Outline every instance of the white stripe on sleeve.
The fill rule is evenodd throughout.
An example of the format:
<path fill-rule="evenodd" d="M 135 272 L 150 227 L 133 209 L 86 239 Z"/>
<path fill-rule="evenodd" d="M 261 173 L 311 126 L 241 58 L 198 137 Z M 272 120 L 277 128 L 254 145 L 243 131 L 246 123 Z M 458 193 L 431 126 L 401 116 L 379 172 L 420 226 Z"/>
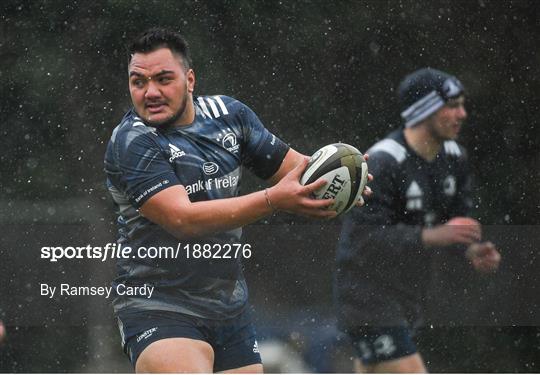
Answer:
<path fill-rule="evenodd" d="M 223 101 L 220 97 L 220 96 L 215 95 L 217 96 L 212 97 L 216 100 L 220 107 L 223 113 L 223 115 L 228 115 L 229 113 Z"/>

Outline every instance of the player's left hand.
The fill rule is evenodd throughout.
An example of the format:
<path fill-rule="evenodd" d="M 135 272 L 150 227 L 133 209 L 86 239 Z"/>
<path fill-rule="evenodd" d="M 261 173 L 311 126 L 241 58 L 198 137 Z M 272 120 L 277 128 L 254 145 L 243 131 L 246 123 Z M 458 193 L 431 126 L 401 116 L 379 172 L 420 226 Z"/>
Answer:
<path fill-rule="evenodd" d="M 485 273 L 491 273 L 495 272 L 498 268 L 501 260 L 501 256 L 494 244 L 488 241 L 489 242 L 472 243 L 468 248 L 465 254 L 473 266 L 478 272 Z"/>
<path fill-rule="evenodd" d="M 356 206 L 360 207 L 364 205 L 364 200 L 363 196 L 364 196 L 368 197 L 372 195 L 373 191 L 371 189 L 368 185 L 366 185 L 359 200 L 357 201 Z M 368 173 L 368 183 L 372 181 L 374 177 L 373 176 L 372 174 Z M 368 153 L 363 155 L 365 161 L 368 161 L 369 157 Z"/>

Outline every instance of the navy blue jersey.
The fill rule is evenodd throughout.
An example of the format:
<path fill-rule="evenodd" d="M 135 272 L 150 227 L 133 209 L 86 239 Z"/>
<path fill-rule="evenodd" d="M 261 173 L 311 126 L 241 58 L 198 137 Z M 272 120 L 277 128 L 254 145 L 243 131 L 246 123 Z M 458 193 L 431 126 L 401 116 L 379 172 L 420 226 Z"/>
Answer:
<path fill-rule="evenodd" d="M 341 322 L 362 322 L 387 325 L 404 324 L 405 320 L 414 321 L 421 313 L 420 302 L 428 286 L 433 249 L 424 249 L 421 240 L 422 227 L 440 224 L 452 217 L 468 215 L 472 205 L 470 196 L 471 181 L 464 149 L 454 141 L 446 141 L 435 159 L 429 162 L 419 156 L 408 146 L 402 130 L 396 130 L 366 151 L 370 156 L 368 164 L 374 179 L 370 184 L 374 192 L 371 197 L 367 197 L 365 207 L 354 209 L 345 217 L 338 248 L 337 260 L 336 289 Z"/>
<path fill-rule="evenodd" d="M 106 151 L 105 162 L 108 189 L 118 207 L 119 243 L 134 249 L 160 246 L 177 248 L 179 243 L 217 244 L 238 243 L 241 235 L 241 228 L 197 239 L 187 241 L 177 239 L 160 227 L 141 216 L 138 210 L 148 199 L 162 190 L 175 185 L 183 185 L 192 202 L 237 197 L 240 185 L 242 165 L 247 167 L 262 179 L 268 179 L 278 170 L 289 148 L 286 144 L 265 129 L 253 111 L 237 100 L 224 96 L 201 96 L 194 99 L 196 113 L 194 122 L 190 125 L 163 129 L 149 126 L 131 109 L 114 130 Z M 114 303 L 115 311 L 135 309 L 175 311 L 205 318 L 220 319 L 228 318 L 241 312 L 247 302 L 247 290 L 239 259 L 187 259 L 183 257 L 176 259 L 149 259 L 136 257 L 131 259 L 122 259 L 117 262 L 118 276 L 113 284 L 144 285 L 156 286 L 152 298 L 117 296 Z"/>

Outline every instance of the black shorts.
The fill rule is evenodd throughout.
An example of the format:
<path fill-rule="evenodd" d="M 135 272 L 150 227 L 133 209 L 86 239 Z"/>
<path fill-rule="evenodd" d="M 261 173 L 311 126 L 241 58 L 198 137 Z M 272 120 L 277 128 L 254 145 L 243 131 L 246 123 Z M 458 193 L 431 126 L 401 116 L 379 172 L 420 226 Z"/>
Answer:
<path fill-rule="evenodd" d="M 254 329 L 248 309 L 232 319 L 222 320 L 210 320 L 168 311 L 146 311 L 123 313 L 118 314 L 118 322 L 124 350 L 134 367 L 139 356 L 150 344 L 161 339 L 172 338 L 187 338 L 201 340 L 210 344 L 214 351 L 214 372 L 221 371 L 261 363 L 261 359 Z"/>
<path fill-rule="evenodd" d="M 348 331 L 347 333 L 351 339 L 354 349 L 364 365 L 373 365 L 382 362 L 396 359 L 417 353 L 416 346 L 412 339 L 412 333 L 406 326 L 380 327 L 367 326 Z"/>

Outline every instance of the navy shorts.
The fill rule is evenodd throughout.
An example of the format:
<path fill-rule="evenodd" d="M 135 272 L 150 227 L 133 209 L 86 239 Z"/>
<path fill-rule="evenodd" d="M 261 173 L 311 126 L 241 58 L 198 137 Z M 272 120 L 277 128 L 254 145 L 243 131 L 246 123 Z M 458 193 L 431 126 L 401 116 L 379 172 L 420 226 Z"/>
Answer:
<path fill-rule="evenodd" d="M 118 322 L 124 350 L 134 367 L 139 356 L 150 344 L 161 339 L 172 338 L 187 338 L 201 340 L 210 344 L 214 351 L 214 372 L 221 371 L 261 363 L 261 359 L 254 329 L 248 309 L 233 318 L 225 320 L 210 320 L 168 311 L 146 311 L 123 313 L 118 314 Z"/>
<path fill-rule="evenodd" d="M 412 333 L 406 326 L 380 327 L 367 326 L 365 327 L 359 327 L 353 330 L 347 332 L 352 341 L 353 346 L 358 356 L 364 365 L 373 365 L 382 362 L 396 359 L 417 353 L 417 349 L 412 339 Z"/>

